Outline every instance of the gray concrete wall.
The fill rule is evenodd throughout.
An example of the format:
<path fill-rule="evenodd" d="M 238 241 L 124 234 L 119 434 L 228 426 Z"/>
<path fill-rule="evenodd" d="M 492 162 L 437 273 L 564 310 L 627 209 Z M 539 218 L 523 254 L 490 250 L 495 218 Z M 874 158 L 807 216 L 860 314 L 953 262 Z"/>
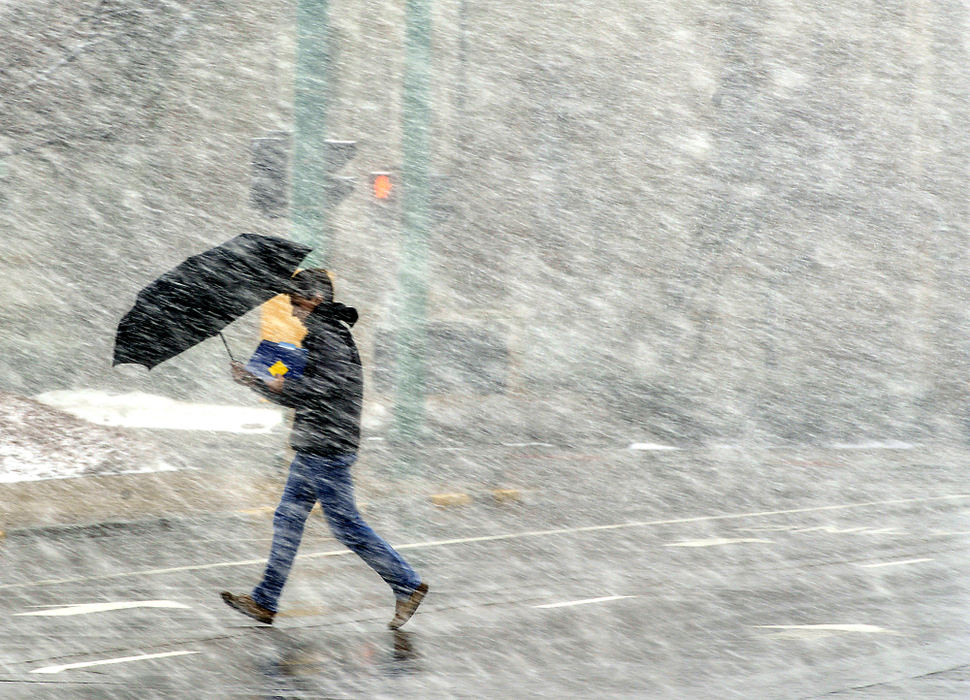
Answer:
<path fill-rule="evenodd" d="M 428 408 L 433 434 L 444 440 L 839 442 L 867 439 L 963 440 L 967 367 L 967 213 L 962 184 L 968 169 L 966 11 L 960 3 L 710 2 L 449 2 L 434 3 L 434 172 L 449 178 L 431 240 L 429 319 L 454 346 L 440 349 Z M 0 303 L 0 388 L 24 393 L 85 385 L 250 401 L 223 378 L 222 347 L 205 344 L 151 372 L 109 368 L 113 328 L 140 286 L 188 255 L 243 231 L 287 234 L 286 221 L 261 218 L 249 205 L 249 139 L 291 127 L 294 33 L 292 3 L 59 3 L 25 2 L 4 10 L 2 133 Z M 357 334 L 368 370 L 368 431 L 380 435 L 389 425 L 393 368 L 383 340 L 395 320 L 400 234 L 375 222 L 366 173 L 400 168 L 403 8 L 397 3 L 332 1 L 335 101 L 328 116 L 330 137 L 359 141 L 358 157 L 344 170 L 361 184 L 335 213 L 330 257 L 340 295 L 363 312 Z M 508 364 L 490 390 L 477 381 L 473 369 L 504 356 Z M 244 349 L 256 340 L 256 314 L 231 327 L 231 341 Z M 77 19 L 101 7 L 101 22 Z"/>

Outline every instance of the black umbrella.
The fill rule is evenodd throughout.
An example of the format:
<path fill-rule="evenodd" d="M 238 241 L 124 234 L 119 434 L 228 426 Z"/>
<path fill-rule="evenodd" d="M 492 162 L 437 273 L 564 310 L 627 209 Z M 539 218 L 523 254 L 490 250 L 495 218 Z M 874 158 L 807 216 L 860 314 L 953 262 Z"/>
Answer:
<path fill-rule="evenodd" d="M 120 322 L 116 336 L 113 365 L 132 363 L 144 365 L 149 369 L 218 333 L 232 321 L 278 294 L 288 291 L 289 279 L 311 249 L 304 245 L 279 238 L 254 234 L 243 234 L 221 245 L 189 258 L 157 279 L 139 292 L 136 303 Z"/>

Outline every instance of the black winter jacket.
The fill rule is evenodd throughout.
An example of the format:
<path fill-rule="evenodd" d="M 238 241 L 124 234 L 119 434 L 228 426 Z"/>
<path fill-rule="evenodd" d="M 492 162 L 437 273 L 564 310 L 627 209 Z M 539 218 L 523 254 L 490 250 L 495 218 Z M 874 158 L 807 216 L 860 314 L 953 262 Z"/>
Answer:
<path fill-rule="evenodd" d="M 277 404 L 296 409 L 289 445 L 297 452 L 326 457 L 356 453 L 359 447 L 363 383 L 361 362 L 355 343 L 349 330 L 344 323 L 352 326 L 357 319 L 357 311 L 336 302 L 317 306 L 305 321 L 307 332 L 302 345 L 307 351 L 306 364 L 301 378 L 284 380 L 281 394 L 272 393 L 261 382 L 258 392 Z"/>

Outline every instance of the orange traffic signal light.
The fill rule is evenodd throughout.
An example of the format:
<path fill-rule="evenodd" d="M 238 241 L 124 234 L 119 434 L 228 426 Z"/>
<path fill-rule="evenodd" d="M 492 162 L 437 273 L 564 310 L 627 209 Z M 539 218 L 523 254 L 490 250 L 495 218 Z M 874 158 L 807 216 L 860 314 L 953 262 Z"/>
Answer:
<path fill-rule="evenodd" d="M 372 173 L 372 188 L 375 198 L 382 200 L 388 200 L 391 196 L 393 185 L 391 174 L 386 172 Z"/>

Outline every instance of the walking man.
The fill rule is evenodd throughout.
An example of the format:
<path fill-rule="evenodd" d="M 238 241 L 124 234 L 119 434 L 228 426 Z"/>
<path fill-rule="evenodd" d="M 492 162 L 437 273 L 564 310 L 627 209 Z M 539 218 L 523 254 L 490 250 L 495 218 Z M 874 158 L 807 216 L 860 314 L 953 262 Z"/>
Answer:
<path fill-rule="evenodd" d="M 249 387 L 278 404 L 296 409 L 289 445 L 296 451 L 280 503 L 274 514 L 272 547 L 262 581 L 248 594 L 220 593 L 229 606 L 260 622 L 272 625 L 278 602 L 303 535 L 305 522 L 314 504 L 318 500 L 336 539 L 356 553 L 389 584 L 396 598 L 395 614 L 388 627 L 396 630 L 411 617 L 429 589 L 405 560 L 367 525 L 356 508 L 350 469 L 358 454 L 363 381 L 359 354 L 349 329 L 359 317 L 355 309 L 333 302 L 333 287 L 326 269 L 309 269 L 296 273 L 290 295 L 293 315 L 308 329 L 303 344 L 308 354 L 302 377 L 286 380 L 281 376 L 267 382 L 247 371 L 241 363 L 234 362 L 231 367 L 234 380 Z"/>

